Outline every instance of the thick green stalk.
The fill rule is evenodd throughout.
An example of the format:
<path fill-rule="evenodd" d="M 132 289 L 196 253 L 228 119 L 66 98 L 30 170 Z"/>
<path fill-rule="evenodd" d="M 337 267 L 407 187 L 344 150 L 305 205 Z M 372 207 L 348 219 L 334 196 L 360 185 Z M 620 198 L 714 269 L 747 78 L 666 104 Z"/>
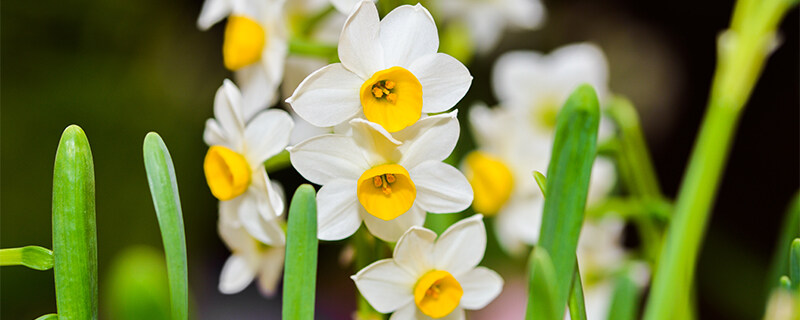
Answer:
<path fill-rule="evenodd" d="M 37 270 L 48 270 L 52 268 L 54 263 L 53 256 L 53 252 L 45 248 L 37 246 L 27 246 L 19 248 L 0 249 L 0 266 L 11 266 L 20 265 Z"/>
<path fill-rule="evenodd" d="M 608 108 L 608 112 L 618 126 L 620 133 L 620 156 L 631 169 L 629 173 L 625 177 L 630 188 L 631 193 L 641 197 L 652 197 L 661 198 L 661 192 L 655 171 L 649 153 L 640 123 L 638 114 L 630 101 L 621 97 L 615 97 Z"/>
<path fill-rule="evenodd" d="M 286 256 L 284 274 L 283 319 L 302 320 L 309 320 L 314 319 L 315 287 L 316 286 L 318 242 L 317 237 L 317 216 L 315 190 L 311 185 L 305 184 L 299 187 L 293 196 L 289 210 L 287 239 L 286 244 Z"/>
<path fill-rule="evenodd" d="M 748 0 L 737 3 L 731 29 L 722 34 L 719 41 L 719 57 L 708 108 L 677 199 L 674 215 L 667 233 L 665 245 L 658 262 L 649 300 L 645 312 L 645 320 L 668 319 L 674 310 L 681 308 L 687 299 L 679 299 L 689 294 L 694 274 L 694 269 L 703 234 L 709 218 L 711 206 L 715 197 L 741 111 L 749 96 L 775 41 L 774 31 L 778 22 L 790 5 L 787 0 L 773 0 L 757 1 Z"/>
<path fill-rule="evenodd" d="M 556 313 L 554 319 L 562 319 L 569 295 L 576 262 L 576 249 L 583 220 L 592 166 L 595 158 L 597 133 L 599 121 L 599 107 L 596 94 L 592 86 L 582 85 L 571 94 L 558 116 L 552 154 L 547 174 L 546 189 L 547 196 L 545 202 L 538 246 L 534 253 L 542 248 L 550 255 L 555 277 L 552 281 L 555 285 L 551 309 Z M 540 311 L 532 310 L 541 307 L 540 303 L 532 304 L 532 297 L 528 305 L 527 319 L 533 319 Z M 535 272 L 531 275 L 533 283 L 543 283 L 539 278 L 547 273 Z M 528 293 L 531 297 L 535 294 L 533 286 Z M 552 319 L 538 317 L 534 319 Z"/>
<path fill-rule="evenodd" d="M 158 134 L 153 131 L 146 135 L 143 146 L 144 162 L 151 194 L 158 220 L 166 256 L 170 293 L 172 320 L 188 319 L 188 268 L 183 220 L 176 176 L 172 160 L 166 145 Z"/>
<path fill-rule="evenodd" d="M 627 266 L 617 277 L 607 319 L 620 320 L 631 320 L 636 319 L 639 302 L 639 289 L 633 278 L 632 272 L 634 271 L 632 266 Z"/>
<path fill-rule="evenodd" d="M 554 320 L 563 318 L 563 303 L 560 308 L 557 299 L 557 295 L 556 272 L 549 255 L 544 247 L 538 245 L 531 254 L 528 265 L 529 271 L 529 284 L 528 305 L 525 319 L 530 320 L 537 319 L 545 320 L 552 319 Z"/>
<path fill-rule="evenodd" d="M 70 125 L 63 133 L 58 148 L 54 167 L 52 220 L 55 287 L 58 317 L 63 320 L 76 320 L 97 319 L 98 294 L 97 279 L 97 252 L 94 173 L 92 156 L 88 140 L 82 129 L 75 125 Z"/>

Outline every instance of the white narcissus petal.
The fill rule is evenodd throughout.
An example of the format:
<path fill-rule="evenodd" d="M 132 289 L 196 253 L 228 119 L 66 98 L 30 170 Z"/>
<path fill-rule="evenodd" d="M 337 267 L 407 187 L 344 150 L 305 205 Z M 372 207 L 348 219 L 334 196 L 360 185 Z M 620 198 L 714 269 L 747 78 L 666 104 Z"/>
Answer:
<path fill-rule="evenodd" d="M 352 11 L 356 4 L 360 2 L 360 0 L 330 0 L 330 1 L 339 12 L 344 14 L 346 15 L 352 12 Z"/>
<path fill-rule="evenodd" d="M 434 20 L 426 8 L 418 4 L 414 6 L 408 5 L 399 6 L 386 15 L 380 23 L 380 41 L 384 51 L 384 63 L 388 66 L 408 66 L 419 57 L 437 52 L 439 45 L 438 32 Z M 424 91 L 428 89 L 423 85 Z"/>
<path fill-rule="evenodd" d="M 263 163 L 270 157 L 285 149 L 288 144 L 290 134 L 294 125 L 292 120 L 288 113 L 282 110 L 272 109 L 260 113 L 248 123 L 245 132 L 245 139 L 247 147 L 245 157 L 253 166 L 257 166 Z"/>
<path fill-rule="evenodd" d="M 484 267 L 478 267 L 473 269 L 457 279 L 463 290 L 463 295 L 460 302 L 460 306 L 466 309 L 474 310 L 483 308 L 496 298 L 502 290 L 503 284 L 503 280 L 501 276 L 494 271 Z"/>
<path fill-rule="evenodd" d="M 420 313 L 415 303 L 413 301 L 399 308 L 391 314 L 390 320 L 410 320 L 425 319 L 423 318 L 419 318 L 416 314 Z"/>
<path fill-rule="evenodd" d="M 459 212 L 467 208 L 472 203 L 473 197 L 473 190 L 466 178 L 459 170 L 447 164 L 436 161 L 426 161 L 413 168 L 409 172 L 410 176 L 416 187 L 417 194 L 415 203 L 428 212 L 437 213 L 452 213 Z"/>
<path fill-rule="evenodd" d="M 591 173 L 590 180 L 587 203 L 590 205 L 596 203 L 607 196 L 616 181 L 616 168 L 611 160 L 604 157 L 596 157 L 593 166 Z"/>
<path fill-rule="evenodd" d="M 446 114 L 437 115 L 421 119 L 413 125 L 393 134 L 393 136 L 404 143 L 399 149 L 403 157 L 397 162 L 407 168 L 412 168 L 420 163 L 429 160 L 441 161 L 447 158 L 452 152 L 455 147 L 459 137 L 460 131 L 459 123 L 456 117 L 458 112 L 454 111 Z"/>
<path fill-rule="evenodd" d="M 207 119 L 205 129 L 203 135 L 204 141 L 207 145 L 211 146 L 216 145 L 225 146 L 231 148 L 228 144 L 225 134 L 222 128 L 216 120 L 212 119 Z"/>
<path fill-rule="evenodd" d="M 370 214 L 359 205 L 361 217 L 362 217 L 366 226 L 370 233 L 384 241 L 391 242 L 396 242 L 407 230 L 413 226 L 422 226 L 425 220 L 425 211 L 415 204 L 406 212 L 395 219 L 387 221 L 376 217 Z"/>
<path fill-rule="evenodd" d="M 261 173 L 258 183 L 262 185 L 259 187 L 261 194 L 258 199 L 259 201 L 259 212 L 265 220 L 269 220 L 274 219 L 283 214 L 285 207 L 282 188 L 280 192 L 274 190 L 277 183 L 271 182 L 263 165 L 254 170 L 256 170 Z"/>
<path fill-rule="evenodd" d="M 289 145 L 295 145 L 301 142 L 310 138 L 325 134 L 329 134 L 333 130 L 329 127 L 318 127 L 311 124 L 307 121 L 294 112 L 292 112 L 292 118 L 294 122 L 294 126 L 292 131 L 290 135 Z"/>
<path fill-rule="evenodd" d="M 243 107 L 242 114 L 245 121 L 275 102 L 277 95 L 277 84 L 273 80 L 269 78 L 264 65 L 260 62 L 238 69 L 235 74 L 235 78 L 241 87 Z"/>
<path fill-rule="evenodd" d="M 224 294 L 234 294 L 239 292 L 246 288 L 251 283 L 255 276 L 255 273 L 253 269 L 243 257 L 234 254 L 229 257 L 223 266 L 218 287 L 219 291 Z"/>
<path fill-rule="evenodd" d="M 380 125 L 363 119 L 354 119 L 350 121 L 352 138 L 362 151 L 367 162 L 370 166 L 388 163 L 389 162 L 397 162 L 401 154 L 398 150 L 398 146 L 402 144 Z"/>
<path fill-rule="evenodd" d="M 363 152 L 356 144 L 351 137 L 340 135 L 324 135 L 309 139 L 293 147 L 286 148 L 290 153 L 290 160 L 295 169 L 306 179 L 316 184 L 324 185 L 335 179 L 357 180 L 370 166 L 364 158 Z"/>
<path fill-rule="evenodd" d="M 346 238 L 356 232 L 361 223 L 361 219 L 359 211 L 361 206 L 357 199 L 356 192 L 356 180 L 334 180 L 325 184 L 319 191 L 317 195 L 318 225 L 318 238 L 322 240 L 338 240 Z"/>
<path fill-rule="evenodd" d="M 545 9 L 541 2 L 537 0 L 510 0 L 505 2 L 504 10 L 505 14 L 513 25 L 527 29 L 533 29 L 539 27 L 544 22 L 546 15 Z"/>
<path fill-rule="evenodd" d="M 503 33 L 503 27 L 505 24 L 505 19 L 500 12 L 494 8 L 487 9 L 485 5 L 483 10 L 466 13 L 466 22 L 470 32 L 470 36 L 476 47 L 478 53 L 485 54 L 492 50 L 499 42 Z"/>
<path fill-rule="evenodd" d="M 467 218 L 463 219 L 449 227 L 439 238 L 436 243 L 434 249 L 435 267 L 439 270 L 446 270 L 457 278 L 475 267 L 482 260 L 486 246 L 486 233 L 481 214 L 477 214 Z"/>
<path fill-rule="evenodd" d="M 413 275 L 421 275 L 432 269 L 433 264 L 431 255 L 433 251 L 434 242 L 437 236 L 435 232 L 424 228 L 415 226 L 410 228 L 398 241 L 393 253 L 393 257 L 398 266 L 406 270 Z"/>
<path fill-rule="evenodd" d="M 375 4 L 370 1 L 363 1 L 354 7 L 355 8 L 348 18 L 344 25 L 339 39 L 338 52 L 340 60 L 345 67 L 359 76 L 363 79 L 367 79 L 371 77 L 373 73 L 384 69 L 384 63 L 383 59 L 384 55 L 379 36 L 380 32 L 380 26 L 378 13 Z"/>
<path fill-rule="evenodd" d="M 255 207 L 256 202 L 249 199 L 243 199 L 238 216 L 243 226 L 252 237 L 265 244 L 276 246 L 281 246 L 285 244 L 285 233 L 278 223 L 278 219 L 269 220 L 265 220 L 258 212 Z"/>
<path fill-rule="evenodd" d="M 532 99 L 537 95 L 536 88 L 548 88 L 552 87 L 547 76 L 550 73 L 547 64 L 546 58 L 537 52 L 523 51 L 513 51 L 504 54 L 499 57 L 495 63 L 492 73 L 492 83 L 495 95 L 501 103 L 508 105 L 512 107 L 522 104 L 527 108 L 533 103 Z"/>
<path fill-rule="evenodd" d="M 262 255 L 260 262 L 261 266 L 258 272 L 258 280 L 259 288 L 262 294 L 268 297 L 274 296 L 276 289 L 278 283 L 284 267 L 285 247 L 275 247 L 267 249 Z"/>
<path fill-rule="evenodd" d="M 233 6 L 229 0 L 206 0 L 204 3 L 197 21 L 197 26 L 199 29 L 204 31 L 209 29 L 213 25 L 220 21 L 230 14 Z"/>
<path fill-rule="evenodd" d="M 364 80 L 344 67 L 341 63 L 335 63 L 322 68 L 309 75 L 295 90 L 292 96 L 286 100 L 299 115 L 315 126 L 324 127 L 337 125 L 353 117 L 361 111 L 361 106 L 359 92 Z"/>
<path fill-rule="evenodd" d="M 464 96 L 469 89 L 472 81 L 472 77 L 467 69 L 461 62 L 446 54 L 442 53 L 436 53 L 423 56 L 417 59 L 409 66 L 409 70 L 417 77 L 421 84 L 423 89 L 423 102 L 422 113 L 433 113 L 446 111 L 456 105 Z"/>
<path fill-rule="evenodd" d="M 608 63 L 602 50 L 595 45 L 588 43 L 580 43 L 562 47 L 552 52 L 549 57 L 553 70 L 548 78 L 556 84 L 560 86 L 564 92 L 564 100 L 578 86 L 583 83 L 587 83 L 593 86 L 598 96 L 599 101 L 603 102 L 607 95 L 608 75 Z"/>
<path fill-rule="evenodd" d="M 238 88 L 230 80 L 226 79 L 216 93 L 214 103 L 214 115 L 221 128 L 224 132 L 229 144 L 234 150 L 238 150 L 242 142 L 244 129 L 244 121 L 242 117 L 242 97 Z"/>
<path fill-rule="evenodd" d="M 359 291 L 370 304 L 373 307 L 379 312 L 386 313 L 393 311 L 413 301 L 414 297 L 413 291 L 414 285 L 418 279 L 401 268 L 395 263 L 393 259 L 384 259 L 371 264 L 360 271 L 352 277 Z"/>

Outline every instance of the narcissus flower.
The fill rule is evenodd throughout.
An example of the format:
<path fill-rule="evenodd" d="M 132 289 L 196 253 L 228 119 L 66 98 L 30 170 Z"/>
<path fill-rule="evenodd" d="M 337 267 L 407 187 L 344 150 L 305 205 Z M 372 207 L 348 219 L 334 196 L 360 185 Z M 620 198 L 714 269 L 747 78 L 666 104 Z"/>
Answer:
<path fill-rule="evenodd" d="M 412 227 L 400 238 L 395 248 L 393 258 L 378 261 L 361 270 L 352 277 L 358 289 L 368 302 L 378 311 L 383 313 L 393 312 L 391 320 L 417 319 L 465 319 L 464 309 L 480 309 L 486 306 L 501 293 L 504 281 L 496 272 L 484 267 L 477 267 L 478 263 L 482 260 L 486 246 L 486 234 L 481 214 L 478 214 L 455 223 L 438 238 L 433 231 L 419 227 Z"/>
<path fill-rule="evenodd" d="M 291 161 L 296 170 L 308 180 L 322 186 L 317 196 L 318 210 L 318 238 L 324 240 L 339 240 L 351 235 L 359 228 L 362 219 L 372 234 L 386 241 L 396 241 L 409 227 L 423 225 L 426 212 L 439 213 L 458 212 L 467 208 L 472 201 L 472 191 L 465 177 L 456 169 L 442 162 L 452 151 L 458 139 L 459 127 L 455 112 L 424 118 L 412 126 L 391 134 L 377 124 L 361 119 L 350 120 L 351 135 L 334 134 L 315 137 L 289 148 Z"/>
<path fill-rule="evenodd" d="M 323 67 L 307 77 L 287 100 L 298 114 L 315 126 L 328 127 L 336 125 L 358 116 L 380 125 L 389 132 L 396 132 L 412 125 L 425 114 L 443 112 L 453 107 L 468 91 L 472 78 L 467 69 L 461 62 L 443 53 L 437 53 L 439 40 L 435 23 L 429 12 L 419 4 L 415 6 L 404 5 L 393 10 L 380 21 L 374 2 L 364 1 L 357 5 L 346 21 L 339 39 L 338 53 L 341 62 Z"/>
<path fill-rule="evenodd" d="M 288 50 L 288 35 L 283 9 L 285 0 L 206 0 L 198 20 L 198 27 L 202 30 L 206 30 L 216 23 L 227 17 L 223 46 L 223 57 L 225 68 L 235 72 L 235 79 L 242 89 L 245 121 L 251 119 L 256 113 L 274 103 L 277 97 L 277 89 L 283 77 L 284 65 Z"/>
<path fill-rule="evenodd" d="M 504 30 L 508 27 L 531 30 L 540 26 L 545 19 L 545 9 L 539 0 L 440 0 L 434 2 L 443 18 L 449 22 L 463 24 L 470 32 L 471 38 L 478 52 L 485 53 L 494 48 L 500 40 Z"/>
<path fill-rule="evenodd" d="M 235 294 L 246 288 L 257 277 L 259 288 L 263 295 L 271 296 L 274 294 L 283 269 L 285 252 L 285 234 L 280 224 L 284 222 L 280 219 L 264 220 L 259 221 L 267 232 L 268 238 L 260 240 L 253 237 L 247 232 L 239 219 L 229 213 L 225 213 L 220 216 L 218 227 L 219 234 L 228 248 L 232 251 L 232 255 L 227 259 L 221 272 L 218 288 L 223 294 Z"/>
<path fill-rule="evenodd" d="M 283 198 L 270 181 L 263 164 L 267 159 L 283 150 L 287 145 L 293 122 L 286 112 L 279 110 L 269 110 L 261 112 L 245 125 L 240 91 L 231 81 L 226 80 L 215 95 L 214 110 L 215 118 L 207 121 L 203 139 L 210 147 L 205 157 L 204 168 L 207 183 L 213 195 L 220 200 L 220 216 L 229 216 L 237 218 L 251 235 L 263 243 L 270 243 L 270 238 L 262 220 L 273 220 L 283 212 L 284 208 Z"/>

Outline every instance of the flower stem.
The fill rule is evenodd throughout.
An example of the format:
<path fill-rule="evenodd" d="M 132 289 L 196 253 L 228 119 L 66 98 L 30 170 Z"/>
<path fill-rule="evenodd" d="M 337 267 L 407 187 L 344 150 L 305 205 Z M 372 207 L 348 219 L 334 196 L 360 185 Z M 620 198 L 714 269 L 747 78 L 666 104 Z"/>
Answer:
<path fill-rule="evenodd" d="M 327 44 L 300 38 L 291 38 L 289 42 L 289 53 L 292 54 L 304 56 L 310 56 L 322 58 L 332 61 L 338 61 L 338 49 L 336 45 Z"/>

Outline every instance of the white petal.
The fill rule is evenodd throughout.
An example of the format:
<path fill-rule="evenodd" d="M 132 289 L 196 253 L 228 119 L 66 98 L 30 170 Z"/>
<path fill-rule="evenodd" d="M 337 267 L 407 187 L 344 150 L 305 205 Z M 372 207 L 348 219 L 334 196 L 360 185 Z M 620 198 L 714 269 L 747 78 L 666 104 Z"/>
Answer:
<path fill-rule="evenodd" d="M 498 9 L 487 5 L 477 10 L 472 10 L 466 13 L 466 22 L 470 32 L 470 36 L 476 47 L 478 53 L 483 54 L 489 53 L 499 42 L 502 36 L 506 23 L 506 19 Z"/>
<path fill-rule="evenodd" d="M 267 177 L 268 187 L 267 191 L 269 196 L 270 202 L 276 215 L 280 216 L 284 213 L 285 209 L 285 203 L 284 199 L 286 198 L 284 190 L 280 182 L 270 180 L 268 176 Z"/>
<path fill-rule="evenodd" d="M 222 86 L 216 92 L 214 104 L 214 115 L 221 128 L 225 133 L 227 140 L 234 151 L 238 150 L 243 138 L 244 130 L 244 122 L 242 117 L 243 107 L 241 94 L 236 86 L 230 80 L 225 79 Z"/>
<path fill-rule="evenodd" d="M 399 308 L 391 315 L 390 320 L 412 320 L 425 319 L 417 316 L 422 313 L 418 309 L 415 303 L 413 301 Z"/>
<path fill-rule="evenodd" d="M 537 88 L 548 88 L 552 86 L 548 81 L 548 77 L 550 70 L 547 64 L 546 58 L 537 52 L 527 51 L 513 51 L 504 54 L 499 57 L 495 63 L 492 75 L 492 83 L 495 95 L 501 104 L 508 105 L 527 104 L 532 103 L 531 97 L 536 95 L 538 91 Z"/>
<path fill-rule="evenodd" d="M 513 0 L 509 1 L 505 1 L 506 4 L 505 8 L 505 13 L 511 24 L 518 27 L 528 29 L 533 29 L 539 27 L 544 21 L 546 16 L 544 7 L 539 0 Z"/>
<path fill-rule="evenodd" d="M 421 56 L 437 53 L 439 43 L 438 32 L 434 20 L 428 11 L 420 3 L 415 6 L 407 5 L 399 6 L 386 15 L 380 23 L 380 39 L 384 54 L 384 62 L 386 66 L 407 66 Z"/>
<path fill-rule="evenodd" d="M 273 190 L 273 184 L 270 180 L 262 164 L 254 169 L 251 178 L 251 183 L 245 195 L 256 199 L 257 210 L 263 219 L 268 220 L 273 220 L 282 214 L 284 209 L 283 198 L 282 196 Z"/>
<path fill-rule="evenodd" d="M 361 218 L 359 212 L 360 204 L 357 199 L 356 190 L 357 189 L 355 180 L 334 180 L 322 186 L 317 195 L 318 225 L 318 238 L 322 240 L 340 240 L 350 236 L 357 231 L 361 223 Z"/>
<path fill-rule="evenodd" d="M 257 200 L 250 196 L 243 198 L 239 210 L 238 216 L 242 224 L 249 234 L 259 241 L 265 244 L 277 246 L 281 246 L 285 244 L 285 234 L 278 222 L 278 219 L 265 220 L 259 212 L 257 206 Z"/>
<path fill-rule="evenodd" d="M 376 262 L 368 266 L 361 270 L 355 275 L 351 277 L 354 281 L 359 291 L 370 304 L 373 307 L 379 312 L 386 313 L 393 311 L 413 301 L 413 289 L 417 278 L 396 265 L 393 259 L 385 259 Z"/>
<path fill-rule="evenodd" d="M 544 203 L 544 199 L 538 195 L 534 197 L 527 197 L 516 199 L 508 204 L 504 212 L 508 217 L 503 223 L 510 224 L 511 233 L 521 241 L 527 244 L 532 245 L 536 244 L 538 240 L 542 218 L 542 212 Z"/>
<path fill-rule="evenodd" d="M 431 255 L 433 251 L 434 242 L 437 236 L 436 233 L 428 229 L 414 226 L 409 229 L 398 241 L 394 249 L 393 258 L 398 265 L 413 275 L 421 275 L 433 268 L 433 261 Z"/>
<path fill-rule="evenodd" d="M 562 47 L 558 49 L 550 54 L 554 68 L 550 77 L 552 81 L 562 87 L 566 96 L 570 93 L 579 85 L 583 83 L 588 83 L 594 87 L 601 102 L 604 100 L 608 93 L 608 63 L 602 50 L 595 45 L 588 43 L 580 43 Z"/>
<path fill-rule="evenodd" d="M 270 157 L 285 149 L 288 144 L 289 138 L 294 124 L 289 114 L 282 110 L 272 109 L 260 113 L 248 123 L 245 132 L 245 139 L 247 147 L 245 157 L 252 165 L 257 166 L 261 164 Z"/>
<path fill-rule="evenodd" d="M 255 275 L 255 273 L 251 266 L 249 266 L 246 260 L 239 256 L 234 254 L 227 259 L 221 271 L 220 280 L 218 287 L 219 291 L 224 294 L 234 294 L 239 292 L 246 288 L 252 281 Z"/>
<path fill-rule="evenodd" d="M 311 138 L 293 147 L 288 148 L 292 165 L 304 178 L 316 184 L 324 185 L 335 179 L 357 180 L 365 171 L 371 167 L 364 158 L 363 153 L 351 137 L 330 134 Z"/>
<path fill-rule="evenodd" d="M 427 113 L 433 113 L 446 111 L 456 105 L 469 90 L 472 80 L 469 70 L 459 61 L 449 55 L 442 53 L 435 53 L 423 56 L 417 59 L 410 65 L 409 70 L 417 77 L 421 84 L 423 89 L 423 105 L 422 112 Z"/>
<path fill-rule="evenodd" d="M 425 211 L 415 204 L 407 212 L 392 220 L 386 221 L 376 217 L 370 214 L 359 205 L 361 215 L 368 230 L 375 236 L 387 242 L 396 242 L 407 230 L 413 226 L 422 226 L 425 220 Z"/>
<path fill-rule="evenodd" d="M 329 127 L 318 127 L 311 124 L 300 116 L 293 112 L 292 114 L 292 118 L 294 122 L 294 126 L 292 131 L 290 135 L 289 145 L 295 145 L 301 142 L 310 138 L 325 134 L 331 133 L 332 129 Z"/>
<path fill-rule="evenodd" d="M 591 173 L 588 195 L 587 203 L 591 205 L 606 197 L 616 182 L 616 167 L 612 161 L 604 157 L 596 157 Z"/>
<path fill-rule="evenodd" d="M 494 271 L 484 267 L 477 267 L 457 279 L 463 290 L 463 295 L 461 299 L 460 306 L 466 309 L 474 310 L 483 308 L 496 298 L 502 292 L 503 282 L 502 277 Z"/>
<path fill-rule="evenodd" d="M 410 170 L 411 179 L 414 183 L 417 191 L 416 199 L 415 203 L 428 212 L 437 213 L 452 213 L 459 212 L 469 207 L 473 199 L 473 192 L 469 183 L 461 172 L 457 169 L 447 164 L 436 161 L 426 161 Z"/>
<path fill-rule="evenodd" d="M 235 74 L 235 78 L 241 87 L 242 94 L 243 110 L 242 116 L 245 121 L 249 120 L 252 116 L 268 107 L 275 102 L 277 95 L 277 84 L 269 78 L 264 66 L 260 63 L 256 63 L 238 70 Z"/>
<path fill-rule="evenodd" d="M 447 158 L 452 152 L 455 147 L 459 137 L 460 131 L 459 121 L 456 117 L 458 112 L 454 111 L 449 113 L 437 115 L 421 119 L 413 125 L 395 133 L 394 137 L 404 143 L 399 149 L 402 154 L 402 159 L 397 162 L 407 168 L 412 168 L 420 163 L 429 160 L 441 161 Z"/>
<path fill-rule="evenodd" d="M 379 18 L 376 6 L 372 1 L 362 1 L 355 8 L 345 23 L 339 39 L 338 51 L 338 55 L 342 63 L 345 67 L 358 75 L 363 79 L 368 79 L 373 73 L 384 69 L 383 55 L 383 49 L 380 44 L 379 38 L 380 28 Z"/>
<path fill-rule="evenodd" d="M 339 12 L 345 14 L 345 15 L 350 14 L 353 10 L 355 6 L 361 0 L 330 0 L 330 1 Z"/>
<path fill-rule="evenodd" d="M 352 129 L 351 133 L 354 141 L 360 148 L 368 164 L 371 166 L 388 163 L 398 163 L 401 157 L 401 153 L 397 145 L 403 144 L 396 139 L 380 125 L 363 119 L 354 119 L 349 122 Z"/>
<path fill-rule="evenodd" d="M 220 21 L 230 14 L 232 9 L 230 1 L 226 0 L 206 0 L 204 3 L 197 21 L 197 26 L 199 29 L 204 31 L 209 29 L 213 25 Z"/>
<path fill-rule="evenodd" d="M 436 243 L 434 249 L 434 254 L 436 269 L 448 271 L 457 278 L 474 268 L 482 260 L 486 246 L 486 233 L 482 214 L 477 214 L 467 218 L 463 219 L 449 227 L 439 238 Z"/>
<path fill-rule="evenodd" d="M 259 288 L 262 294 L 268 297 L 274 296 L 278 284 L 280 280 L 284 265 L 285 247 L 276 247 L 274 248 L 268 248 L 262 255 L 260 270 L 258 272 L 258 280 Z"/>
<path fill-rule="evenodd" d="M 307 77 L 297 88 L 287 101 L 298 114 L 313 125 L 321 127 L 334 126 L 351 118 L 361 111 L 359 92 L 360 88 L 364 81 L 352 72 L 344 68 L 343 64 L 335 63 L 318 70 Z"/>
<path fill-rule="evenodd" d="M 205 128 L 203 136 L 205 143 L 210 146 L 217 145 L 225 146 L 229 148 L 225 133 L 217 121 L 213 119 L 207 119 Z"/>

